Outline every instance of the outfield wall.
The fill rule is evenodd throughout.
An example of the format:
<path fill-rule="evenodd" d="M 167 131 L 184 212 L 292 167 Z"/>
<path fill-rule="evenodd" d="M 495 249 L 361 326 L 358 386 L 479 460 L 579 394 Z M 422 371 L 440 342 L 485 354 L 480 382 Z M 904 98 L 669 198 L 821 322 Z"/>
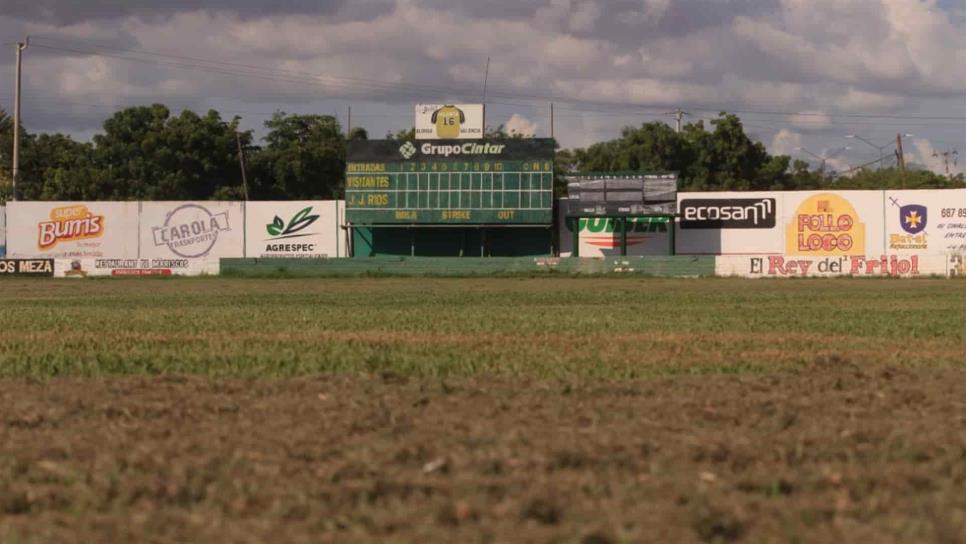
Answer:
<path fill-rule="evenodd" d="M 712 274 L 754 277 L 781 277 L 842 275 L 899 277 L 963 275 L 966 258 L 966 190 L 744 192 L 679 193 L 679 216 L 673 225 L 677 257 L 710 257 Z M 249 263 L 259 269 L 283 266 L 276 259 L 343 257 L 349 254 L 342 201 L 227 202 L 18 202 L 0 208 L 0 241 L 9 258 L 63 260 L 57 275 L 136 275 L 217 273 L 221 259 L 258 259 Z M 602 273 L 618 268 L 640 271 L 645 265 L 611 265 L 611 260 L 668 255 L 672 224 L 635 217 L 628 221 L 628 256 L 619 257 L 620 223 L 611 219 L 566 220 L 559 216 L 558 239 L 561 257 L 572 255 L 572 228 L 580 229 L 580 260 L 591 264 L 560 264 L 536 269 Z M 466 262 L 456 265 L 447 260 L 407 261 L 401 267 L 467 273 L 490 268 L 464 251 Z M 371 262 L 356 271 L 381 273 L 389 261 Z M 506 270 L 492 260 L 498 271 L 516 271 L 520 262 L 537 262 L 524 259 Z M 315 265 L 308 262 L 287 268 L 312 269 Z M 518 234 L 504 242 L 519 245 Z M 30 262 L 6 267 L 31 267 Z M 357 265 L 335 265 L 350 270 Z"/>
<path fill-rule="evenodd" d="M 300 277 L 356 276 L 363 275 L 416 276 L 471 276 L 560 274 L 565 275 L 593 275 L 616 274 L 670 277 L 697 277 L 714 276 L 716 258 L 708 256 L 668 257 L 632 257 L 589 259 L 549 257 L 417 257 L 385 256 L 360 259 L 307 260 L 301 259 L 221 259 L 221 273 L 231 276 L 266 277 L 277 276 Z"/>
<path fill-rule="evenodd" d="M 106 202 L 51 202 L 17 201 L 8 204 L 6 226 L 7 252 L 11 258 L 74 260 L 94 275 L 103 270 L 129 270 L 165 268 L 175 272 L 195 273 L 200 270 L 209 271 L 223 258 L 261 257 L 320 258 L 345 256 L 346 246 L 340 225 L 343 221 L 344 207 L 340 201 L 228 202 L 224 201 Z"/>
<path fill-rule="evenodd" d="M 675 223 L 675 254 L 718 256 L 716 270 L 717 274 L 756 277 L 819 276 L 835 275 L 880 276 L 960 275 L 966 250 L 966 189 L 944 190 L 744 192 L 678 193 L 678 217 Z M 579 223 L 563 221 L 561 216 L 558 229 L 562 257 L 572 253 L 572 228 L 579 226 L 580 257 L 608 258 L 620 253 L 620 223 L 612 219 L 581 219 Z M 667 226 L 645 218 L 634 218 L 628 222 L 628 256 L 667 255 L 670 235 Z"/>

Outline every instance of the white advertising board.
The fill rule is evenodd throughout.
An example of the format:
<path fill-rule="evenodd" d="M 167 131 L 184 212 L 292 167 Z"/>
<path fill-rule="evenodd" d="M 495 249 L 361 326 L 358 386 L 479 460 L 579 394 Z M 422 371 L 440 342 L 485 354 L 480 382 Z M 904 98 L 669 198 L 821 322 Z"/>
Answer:
<path fill-rule="evenodd" d="M 782 228 L 784 193 L 778 192 L 697 192 L 699 193 L 678 193 L 678 227 L 676 233 L 676 250 L 678 254 L 687 255 L 768 254 L 781 252 L 784 238 Z"/>
<path fill-rule="evenodd" d="M 246 219 L 246 257 L 267 258 L 280 257 L 333 258 L 341 255 L 343 242 L 340 232 L 339 201 L 268 201 L 264 202 L 247 202 L 245 207 Z"/>
<path fill-rule="evenodd" d="M 244 202 L 203 201 L 199 202 L 141 202 L 140 258 L 200 259 L 244 256 Z"/>
<path fill-rule="evenodd" d="M 803 257 L 868 256 L 877 257 L 885 253 L 883 203 L 883 191 L 795 191 L 746 193 L 730 192 L 680 193 L 676 253 L 683 255 L 787 255 Z"/>
<path fill-rule="evenodd" d="M 34 202 L 19 201 L 7 203 L 7 253 L 12 257 L 81 258 L 98 258 L 102 257 L 127 258 L 138 256 L 139 202 Z"/>
<path fill-rule="evenodd" d="M 911 254 L 936 254 L 941 255 L 966 254 L 966 189 L 950 189 L 946 190 L 917 190 L 885 191 L 885 241 L 889 253 L 902 255 Z"/>
<path fill-rule="evenodd" d="M 874 260 L 885 254 L 883 197 L 883 191 L 802 191 L 783 193 L 784 216 L 781 222 L 785 241 L 783 250 L 777 253 L 800 257 L 866 256 Z"/>
<path fill-rule="evenodd" d="M 420 104 L 415 106 L 415 136 L 416 140 L 429 139 L 479 139 L 484 137 L 484 106 L 480 104 Z"/>
<path fill-rule="evenodd" d="M 186 276 L 199 275 L 218 275 L 220 268 L 220 263 L 218 258 L 192 259 L 150 258 L 137 258 L 125 259 L 108 258 L 104 259 L 59 259 L 55 261 L 54 277 L 73 277 L 77 278 L 110 276 L 115 277 L 133 277 L 182 275 Z"/>
<path fill-rule="evenodd" d="M 715 257 L 715 274 L 719 276 L 736 276 L 756 278 L 821 277 L 847 276 L 862 277 L 903 277 L 944 276 L 955 273 L 947 256 L 935 255 L 883 255 L 875 257 L 855 256 L 806 257 L 794 255 L 729 255 Z"/>

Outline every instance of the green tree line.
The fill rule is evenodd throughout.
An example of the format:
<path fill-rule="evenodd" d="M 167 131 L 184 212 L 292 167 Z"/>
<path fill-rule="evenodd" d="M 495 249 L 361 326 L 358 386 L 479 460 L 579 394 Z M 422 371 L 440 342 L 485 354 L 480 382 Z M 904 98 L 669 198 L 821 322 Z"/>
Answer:
<path fill-rule="evenodd" d="M 914 166 L 905 171 L 892 167 L 878 168 L 874 165 L 850 172 L 846 175 L 821 168 L 812 170 L 808 163 L 785 155 L 770 155 L 762 143 L 754 141 L 746 134 L 739 118 L 732 114 L 722 113 L 707 126 L 701 121 L 685 125 L 680 134 L 663 122 L 644 123 L 639 127 L 625 127 L 619 138 L 594 144 L 584 149 L 564 150 L 557 153 L 556 168 L 558 172 L 601 171 L 673 171 L 679 173 L 679 191 L 714 191 L 854 189 L 935 188 L 962 187 L 965 183 L 962 175 L 947 177 Z"/>
<path fill-rule="evenodd" d="M 242 199 L 244 195 L 239 147 L 244 157 L 249 199 L 339 199 L 343 192 L 345 144 L 348 139 L 366 139 L 365 130 L 356 129 L 346 136 L 335 117 L 324 115 L 290 115 L 280 111 L 265 123 L 267 133 L 260 144 L 255 144 L 252 131 L 239 131 L 239 118 L 224 120 L 216 110 L 202 115 L 187 110 L 175 116 L 165 105 L 155 105 L 123 109 L 105 121 L 102 131 L 93 137 L 91 142 L 79 142 L 64 134 L 31 134 L 21 129 L 21 153 L 18 197 L 25 200 L 127 200 Z M 0 171 L 0 201 L 11 197 L 10 175 L 13 128 L 10 118 L 0 111 Z"/>
<path fill-rule="evenodd" d="M 239 118 L 224 119 L 214 110 L 202 115 L 186 110 L 177 115 L 161 104 L 122 109 L 106 120 L 101 131 L 89 142 L 79 142 L 64 134 L 31 134 L 21 129 L 22 152 L 18 197 L 27 200 L 135 200 L 242 199 L 245 195 L 239 158 L 239 146 L 245 159 L 248 198 L 262 200 L 342 198 L 344 186 L 345 142 L 368 137 L 364 129 L 353 129 L 348 136 L 335 118 L 327 115 L 296 115 L 279 112 L 265 122 L 266 136 L 256 143 L 252 131 L 239 131 Z M 809 168 L 808 163 L 781 155 L 770 155 L 762 143 L 750 139 L 737 116 L 723 113 L 708 126 L 701 122 L 687 124 L 679 134 L 664 123 L 655 122 L 624 128 L 620 137 L 581 149 L 562 149 L 557 151 L 556 166 L 558 173 L 585 171 L 674 171 L 680 174 L 680 190 L 788 190 L 807 189 L 938 188 L 963 186 L 963 175 L 950 178 L 917 168 L 902 173 L 895 168 L 861 170 L 846 176 Z M 0 201 L 9 200 L 13 123 L 9 116 L 0 110 Z M 507 134 L 502 126 L 487 131 L 487 137 L 523 137 L 518 134 Z M 412 128 L 386 134 L 389 138 L 412 139 Z"/>

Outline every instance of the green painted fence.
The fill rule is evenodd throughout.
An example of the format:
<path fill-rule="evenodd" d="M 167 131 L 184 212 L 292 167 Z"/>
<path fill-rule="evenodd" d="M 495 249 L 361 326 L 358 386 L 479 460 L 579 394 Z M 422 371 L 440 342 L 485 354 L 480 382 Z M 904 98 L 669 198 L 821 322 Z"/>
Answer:
<path fill-rule="evenodd" d="M 714 276 L 715 260 L 713 256 L 650 256 L 643 257 L 571 258 L 539 257 L 438 258 L 426 257 L 385 257 L 330 259 L 267 259 L 233 258 L 220 259 L 221 274 L 229 276 L 288 276 L 311 277 L 370 275 L 425 276 L 467 276 L 557 274 L 570 275 L 598 275 L 621 274 L 665 277 Z"/>

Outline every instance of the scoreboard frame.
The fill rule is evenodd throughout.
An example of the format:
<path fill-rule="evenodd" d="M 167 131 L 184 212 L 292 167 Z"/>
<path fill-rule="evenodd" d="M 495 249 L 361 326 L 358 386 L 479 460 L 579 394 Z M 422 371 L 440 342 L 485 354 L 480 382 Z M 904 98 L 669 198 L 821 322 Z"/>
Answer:
<path fill-rule="evenodd" d="M 357 225 L 386 225 L 545 226 L 552 224 L 554 167 L 553 160 L 555 146 L 553 139 L 497 139 L 463 140 L 377 140 L 348 142 L 346 158 L 346 222 Z"/>

